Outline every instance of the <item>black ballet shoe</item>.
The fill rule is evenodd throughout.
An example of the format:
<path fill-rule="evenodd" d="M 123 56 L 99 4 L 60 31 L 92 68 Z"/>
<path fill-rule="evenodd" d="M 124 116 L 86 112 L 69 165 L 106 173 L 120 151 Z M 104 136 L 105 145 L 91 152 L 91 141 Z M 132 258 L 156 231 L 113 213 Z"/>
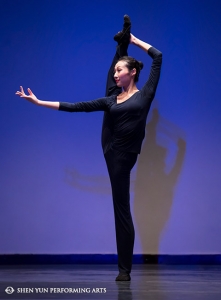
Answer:
<path fill-rule="evenodd" d="M 130 281 L 131 279 L 130 275 L 126 273 L 118 273 L 120 274 L 116 277 L 115 281 Z"/>
<path fill-rule="evenodd" d="M 118 32 L 114 37 L 114 40 L 119 44 L 124 43 L 128 43 L 129 45 L 130 39 L 130 35 L 131 23 L 130 19 L 128 15 L 124 15 L 124 22 L 122 31 Z"/>

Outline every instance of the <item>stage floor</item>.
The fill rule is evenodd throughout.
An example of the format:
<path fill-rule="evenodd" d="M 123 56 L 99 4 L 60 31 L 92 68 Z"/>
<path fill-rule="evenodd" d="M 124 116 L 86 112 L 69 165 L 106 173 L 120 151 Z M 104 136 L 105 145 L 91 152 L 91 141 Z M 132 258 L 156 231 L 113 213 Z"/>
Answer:
<path fill-rule="evenodd" d="M 134 265 L 131 275 L 131 282 L 115 282 L 115 278 L 118 274 L 116 265 L 50 265 L 18 266 L 0 266 L 0 299 L 73 299 L 132 300 L 176 300 L 182 300 L 186 299 L 191 300 L 221 300 L 221 266 L 191 266 L 185 265 L 180 266 L 164 265 Z M 6 287 L 12 287 L 15 291 L 9 295 L 5 292 Z"/>

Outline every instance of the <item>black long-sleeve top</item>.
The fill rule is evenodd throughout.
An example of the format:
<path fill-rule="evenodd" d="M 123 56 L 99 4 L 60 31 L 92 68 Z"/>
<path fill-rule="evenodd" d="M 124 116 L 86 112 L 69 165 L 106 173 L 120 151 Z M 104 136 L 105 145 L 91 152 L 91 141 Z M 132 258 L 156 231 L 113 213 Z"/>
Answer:
<path fill-rule="evenodd" d="M 105 154 L 111 147 L 124 152 L 131 152 L 140 153 L 142 144 L 145 134 L 145 128 L 147 116 L 153 99 L 154 98 L 160 75 L 160 71 L 162 62 L 162 53 L 154 47 L 148 49 L 148 53 L 153 59 L 149 77 L 143 88 L 131 96 L 130 98 L 123 102 L 117 104 L 117 94 L 108 97 L 100 98 L 96 100 L 86 102 L 70 103 L 60 102 L 59 110 L 70 112 L 82 112 L 105 111 L 105 117 L 102 130 L 102 147 Z"/>

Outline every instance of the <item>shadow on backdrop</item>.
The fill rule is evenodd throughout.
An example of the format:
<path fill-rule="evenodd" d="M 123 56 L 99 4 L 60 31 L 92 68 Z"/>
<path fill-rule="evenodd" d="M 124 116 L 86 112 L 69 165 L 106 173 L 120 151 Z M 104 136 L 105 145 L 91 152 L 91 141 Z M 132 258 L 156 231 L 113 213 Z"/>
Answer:
<path fill-rule="evenodd" d="M 175 187 L 182 167 L 186 150 L 186 144 L 183 132 L 175 125 L 160 116 L 158 109 L 154 108 L 152 112 L 152 116 L 150 121 L 146 126 L 146 137 L 143 144 L 141 153 L 138 159 L 137 166 L 137 171 L 134 189 L 134 213 L 143 251 L 143 254 L 158 254 L 160 237 L 162 231 L 169 217 L 173 201 Z"/>
<path fill-rule="evenodd" d="M 77 190 L 84 192 L 92 193 L 102 195 L 107 195 L 112 196 L 110 180 L 108 175 L 89 175 L 81 172 L 76 168 L 72 166 L 73 167 L 66 167 L 64 171 L 65 173 L 65 177 L 64 179 L 65 183 Z M 132 170 L 131 174 L 130 191 L 133 192 L 134 190 L 135 181 L 135 177 L 136 175 L 134 170 Z"/>
<path fill-rule="evenodd" d="M 90 175 L 82 173 L 75 168 L 73 167 L 67 167 L 65 170 L 65 182 L 69 185 L 80 191 L 98 194 L 105 195 L 111 195 L 111 190 L 109 177 L 108 176 L 100 175 Z"/>
<path fill-rule="evenodd" d="M 131 174 L 131 191 L 134 192 L 134 215 L 137 227 L 140 237 L 143 254 L 159 254 L 159 246 L 160 236 L 165 225 L 169 218 L 173 200 L 175 187 L 182 168 L 186 150 L 186 144 L 183 131 L 174 124 L 160 116 L 157 108 L 153 108 L 151 118 L 146 127 L 146 137 L 143 144 L 141 153 L 138 158 L 136 175 L 134 171 Z M 85 192 L 103 195 L 111 195 L 111 189 L 108 175 L 90 175 L 82 173 L 72 166 L 65 169 L 65 182 L 77 190 Z"/>

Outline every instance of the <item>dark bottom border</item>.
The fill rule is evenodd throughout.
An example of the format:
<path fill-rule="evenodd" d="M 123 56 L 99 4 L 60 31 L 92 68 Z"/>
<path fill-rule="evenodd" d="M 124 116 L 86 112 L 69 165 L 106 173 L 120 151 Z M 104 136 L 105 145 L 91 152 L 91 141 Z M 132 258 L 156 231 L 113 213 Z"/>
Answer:
<path fill-rule="evenodd" d="M 117 264 L 117 255 L 113 254 L 55 254 L 57 255 L 49 254 L 7 254 L 3 255 L 0 255 L 0 265 L 27 265 L 36 264 L 40 265 L 47 264 L 53 264 L 57 265 L 64 264 Z M 213 255 L 143 255 L 135 254 L 133 257 L 133 264 L 169 264 L 180 265 L 184 264 L 195 265 L 221 265 L 221 254 Z"/>

